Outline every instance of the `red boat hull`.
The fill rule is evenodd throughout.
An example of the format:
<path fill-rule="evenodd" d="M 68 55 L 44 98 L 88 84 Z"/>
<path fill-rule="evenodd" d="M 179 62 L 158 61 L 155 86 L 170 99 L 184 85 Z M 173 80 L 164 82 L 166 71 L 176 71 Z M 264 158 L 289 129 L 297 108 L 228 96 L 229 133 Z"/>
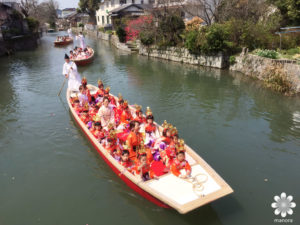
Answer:
<path fill-rule="evenodd" d="M 116 168 L 102 153 L 101 150 L 97 147 L 93 141 L 81 126 L 76 117 L 71 113 L 73 116 L 73 117 L 78 125 L 93 145 L 99 154 L 104 160 L 119 177 L 132 189 L 145 198 L 155 204 L 160 207 L 167 208 L 172 208 L 153 196 L 143 190 L 125 176 L 123 175 L 121 171 Z"/>
<path fill-rule="evenodd" d="M 72 43 L 73 43 L 73 39 L 71 40 L 59 42 L 54 42 L 54 45 L 57 46 L 63 46 L 68 45 Z"/>

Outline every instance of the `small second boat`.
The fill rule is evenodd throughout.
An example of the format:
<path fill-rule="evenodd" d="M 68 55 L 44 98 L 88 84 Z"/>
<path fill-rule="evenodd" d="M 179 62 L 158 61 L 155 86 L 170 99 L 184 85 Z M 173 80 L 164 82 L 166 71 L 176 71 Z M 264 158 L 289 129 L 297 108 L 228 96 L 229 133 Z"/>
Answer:
<path fill-rule="evenodd" d="M 63 39 L 54 41 L 54 45 L 57 46 L 63 46 L 68 45 L 72 43 L 73 43 L 73 38 L 72 38 L 68 36 L 63 36 L 65 37 L 60 37 Z"/>
<path fill-rule="evenodd" d="M 92 48 L 92 52 L 91 54 L 88 58 L 80 59 L 72 59 L 72 61 L 76 63 L 77 66 L 84 66 L 91 63 L 94 59 L 94 51 Z"/>

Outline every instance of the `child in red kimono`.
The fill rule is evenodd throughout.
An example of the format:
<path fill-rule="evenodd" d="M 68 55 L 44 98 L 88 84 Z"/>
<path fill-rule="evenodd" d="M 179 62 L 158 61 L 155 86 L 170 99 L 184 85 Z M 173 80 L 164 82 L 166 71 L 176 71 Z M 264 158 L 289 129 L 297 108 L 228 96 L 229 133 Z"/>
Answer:
<path fill-rule="evenodd" d="M 176 158 L 173 162 L 171 167 L 171 171 L 174 175 L 179 177 L 182 178 L 186 178 L 190 176 L 191 174 L 191 167 L 188 162 L 189 161 L 185 160 L 185 151 L 178 151 L 177 154 Z M 182 175 L 180 171 L 180 170 L 184 169 L 186 171 L 186 175 Z"/>
<path fill-rule="evenodd" d="M 100 80 L 98 80 L 98 89 L 95 95 L 94 96 L 95 99 L 99 98 L 98 97 L 102 98 L 104 96 L 105 92 L 103 82 Z"/>
<path fill-rule="evenodd" d="M 94 125 L 95 129 L 92 133 L 96 139 L 100 142 L 105 138 L 105 135 L 102 129 L 101 123 L 98 121 L 94 123 Z"/>
<path fill-rule="evenodd" d="M 121 157 L 120 150 L 116 148 L 116 150 L 115 148 L 111 154 L 113 158 L 119 162 L 121 159 Z"/>
<path fill-rule="evenodd" d="M 87 81 L 86 77 L 83 77 L 82 81 L 81 82 L 82 85 L 84 90 L 84 94 L 88 97 L 88 102 L 91 103 L 92 99 L 92 97 L 88 88 L 87 87 Z"/>
<path fill-rule="evenodd" d="M 135 112 L 135 116 L 134 120 L 139 122 L 141 124 L 146 123 L 146 120 L 144 116 L 143 117 L 142 106 L 138 105 L 135 105 L 136 110 Z"/>
<path fill-rule="evenodd" d="M 111 138 L 107 138 L 107 145 L 106 143 L 105 148 L 112 156 L 115 149 L 116 151 L 117 149 L 117 147 L 113 139 Z"/>
<path fill-rule="evenodd" d="M 136 151 L 138 147 L 141 143 L 143 141 L 143 137 L 141 133 L 139 131 L 140 127 L 139 126 L 139 122 L 135 121 L 131 121 L 130 124 L 130 132 L 128 136 L 126 141 L 126 145 L 127 145 L 129 149 L 130 157 L 136 156 Z"/>
<path fill-rule="evenodd" d="M 172 139 L 170 145 L 167 146 L 166 149 L 160 152 L 160 155 L 163 161 L 167 168 L 170 168 L 172 164 L 174 159 L 176 158 L 176 154 L 178 149 L 179 142 L 178 139 L 178 135 L 176 134 L 175 133 L 172 137 Z M 183 141 L 183 145 L 184 147 L 184 143 Z M 172 131 L 171 132 L 172 134 Z M 184 148 L 183 149 L 184 151 Z"/>
<path fill-rule="evenodd" d="M 87 105 L 85 105 L 83 109 L 83 110 L 80 115 L 80 119 L 86 124 L 90 121 L 90 118 L 88 114 L 89 110 L 89 106 Z"/>
<path fill-rule="evenodd" d="M 73 106 L 75 111 L 77 114 L 78 116 L 82 110 L 82 108 L 80 106 L 80 102 L 78 98 L 76 98 L 73 102 Z"/>
<path fill-rule="evenodd" d="M 117 126 L 120 124 L 121 117 L 122 111 L 123 113 L 123 108 L 124 100 L 119 97 L 118 104 L 118 106 L 114 108 L 115 118 L 115 122 Z"/>
<path fill-rule="evenodd" d="M 132 171 L 134 167 L 134 163 L 129 157 L 129 151 L 127 150 L 123 150 L 122 152 L 120 164 L 126 168 L 129 172 L 133 172 Z"/>
<path fill-rule="evenodd" d="M 115 98 L 111 95 L 110 94 L 110 87 L 106 87 L 105 91 L 104 92 L 104 97 L 107 97 L 109 99 L 110 103 L 111 104 L 115 106 L 116 106 L 116 102 Z"/>
<path fill-rule="evenodd" d="M 123 106 L 123 110 L 120 117 L 120 123 L 124 123 L 122 124 L 126 125 L 132 120 L 132 116 L 130 110 L 128 106 L 128 102 L 126 101 L 124 101 Z"/>
<path fill-rule="evenodd" d="M 138 176 L 144 181 L 146 181 L 155 177 L 154 173 L 153 172 L 150 167 L 149 163 L 147 163 L 147 158 L 146 154 L 142 154 L 139 156 L 139 160 L 136 165 L 134 169 L 134 174 Z"/>
<path fill-rule="evenodd" d="M 96 116 L 97 113 L 99 109 L 97 105 L 93 104 L 92 104 L 89 109 L 89 117 L 92 118 L 95 116 Z"/>

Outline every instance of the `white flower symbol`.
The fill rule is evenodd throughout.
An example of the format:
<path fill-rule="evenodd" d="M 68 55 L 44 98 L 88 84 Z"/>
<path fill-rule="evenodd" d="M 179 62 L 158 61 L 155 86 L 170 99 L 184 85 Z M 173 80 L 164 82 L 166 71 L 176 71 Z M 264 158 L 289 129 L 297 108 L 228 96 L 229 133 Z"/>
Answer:
<path fill-rule="evenodd" d="M 277 215 L 281 214 L 281 217 L 286 217 L 287 214 L 292 215 L 294 211 L 291 209 L 296 207 L 296 203 L 291 201 L 293 200 L 293 198 L 290 194 L 287 198 L 286 193 L 282 192 L 279 198 L 279 196 L 274 196 L 275 203 L 274 201 L 271 205 L 272 208 L 276 208 L 274 212 L 275 215 Z"/>

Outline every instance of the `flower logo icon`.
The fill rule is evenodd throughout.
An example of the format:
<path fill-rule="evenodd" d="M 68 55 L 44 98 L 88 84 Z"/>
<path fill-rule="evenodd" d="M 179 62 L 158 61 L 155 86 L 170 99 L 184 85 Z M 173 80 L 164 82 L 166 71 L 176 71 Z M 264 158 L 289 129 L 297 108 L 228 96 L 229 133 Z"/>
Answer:
<path fill-rule="evenodd" d="M 274 201 L 271 205 L 272 208 L 275 208 L 274 214 L 277 215 L 281 214 L 281 217 L 286 217 L 287 214 L 292 215 L 294 211 L 291 209 L 296 207 L 296 203 L 291 201 L 293 200 L 293 197 L 291 195 L 287 196 L 286 197 L 286 193 L 282 192 L 279 198 L 279 196 L 274 196 L 275 203 Z"/>

